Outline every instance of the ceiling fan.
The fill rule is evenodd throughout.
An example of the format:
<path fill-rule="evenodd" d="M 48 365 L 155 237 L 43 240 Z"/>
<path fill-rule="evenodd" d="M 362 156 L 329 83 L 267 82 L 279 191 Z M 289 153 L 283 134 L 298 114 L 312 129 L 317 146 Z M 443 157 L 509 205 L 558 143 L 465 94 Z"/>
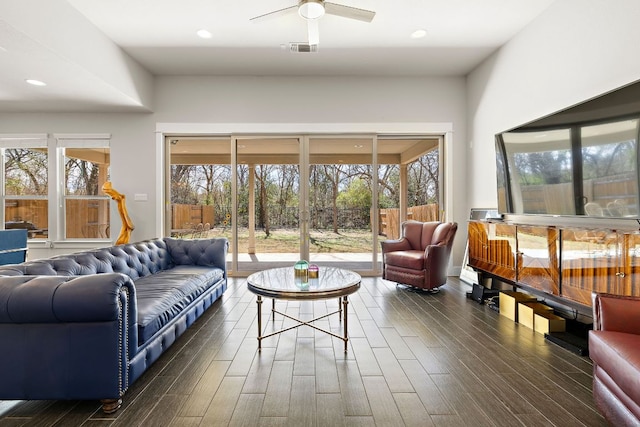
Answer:
<path fill-rule="evenodd" d="M 286 15 L 297 11 L 299 15 L 307 21 L 308 31 L 308 45 L 317 45 L 319 41 L 318 19 L 326 14 L 333 15 L 365 22 L 372 22 L 376 12 L 321 0 L 299 0 L 297 5 L 292 6 L 271 12 L 251 18 L 250 20 L 255 22 Z"/>

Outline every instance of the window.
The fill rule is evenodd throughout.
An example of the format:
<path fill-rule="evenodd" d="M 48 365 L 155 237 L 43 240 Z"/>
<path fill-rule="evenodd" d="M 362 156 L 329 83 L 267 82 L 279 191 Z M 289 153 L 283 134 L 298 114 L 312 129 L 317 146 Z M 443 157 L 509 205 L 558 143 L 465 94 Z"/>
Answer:
<path fill-rule="evenodd" d="M 0 134 L 0 153 L 2 161 L 0 165 L 0 229 L 27 228 L 29 239 L 44 239 L 53 242 L 69 239 L 110 239 L 110 198 L 102 192 L 102 185 L 108 180 L 110 161 L 110 134 L 92 134 L 88 135 L 70 134 L 49 136 L 45 134 L 30 134 L 24 135 Z"/>
<path fill-rule="evenodd" d="M 401 223 L 406 219 L 411 219 L 419 221 L 436 221 L 441 218 L 440 191 L 441 183 L 440 142 L 437 137 L 413 138 L 380 138 L 378 148 L 378 174 L 380 218 L 380 235 L 392 240 L 399 237 Z M 402 204 L 406 205 L 406 213 L 400 213 Z"/>
<path fill-rule="evenodd" d="M 48 152 L 46 135 L 23 135 L 19 136 L 5 135 L 0 137 L 0 153 L 2 157 L 2 172 L 1 176 L 3 189 L 2 196 L 4 229 L 27 229 L 29 239 L 48 237 Z"/>
<path fill-rule="evenodd" d="M 64 187 L 63 191 L 64 207 L 64 238 L 69 239 L 108 239 L 110 235 L 110 198 L 102 192 L 102 186 L 109 178 L 110 155 L 108 137 L 94 136 L 89 137 L 57 136 L 57 144 L 63 166 L 61 170 L 64 175 Z"/>

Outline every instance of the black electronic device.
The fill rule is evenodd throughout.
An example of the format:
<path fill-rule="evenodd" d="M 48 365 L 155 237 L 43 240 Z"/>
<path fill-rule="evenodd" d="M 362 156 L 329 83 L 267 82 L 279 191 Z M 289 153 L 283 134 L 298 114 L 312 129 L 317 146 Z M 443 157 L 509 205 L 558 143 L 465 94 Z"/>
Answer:
<path fill-rule="evenodd" d="M 472 284 L 472 291 L 467 293 L 467 298 L 473 299 L 475 301 L 481 304 L 483 304 L 485 300 L 493 297 L 498 295 L 499 291 L 494 289 L 489 289 L 479 284 Z"/>

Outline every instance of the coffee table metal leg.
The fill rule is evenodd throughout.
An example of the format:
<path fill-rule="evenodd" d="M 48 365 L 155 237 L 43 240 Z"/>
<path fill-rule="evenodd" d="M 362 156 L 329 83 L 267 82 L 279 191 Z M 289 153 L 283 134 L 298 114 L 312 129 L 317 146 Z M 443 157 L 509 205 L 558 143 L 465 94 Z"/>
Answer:
<path fill-rule="evenodd" d="M 338 310 L 320 316 L 310 320 L 302 320 L 289 315 L 283 312 L 278 312 L 278 314 L 295 321 L 299 323 L 292 326 L 263 335 L 262 326 L 262 310 L 263 296 L 257 295 L 256 304 L 257 302 L 258 328 L 258 351 L 261 352 L 261 340 L 302 326 L 308 326 L 312 328 L 328 334 L 334 337 L 342 339 L 344 343 L 344 352 L 348 353 L 348 296 L 343 296 L 338 298 Z M 321 328 L 312 324 L 314 322 L 339 313 L 340 319 L 343 323 L 343 336 L 329 330 Z M 275 299 L 272 298 L 272 318 L 275 322 Z"/>
<path fill-rule="evenodd" d="M 347 315 L 347 311 L 348 301 L 347 296 L 343 296 L 343 305 L 344 309 L 342 311 L 343 315 L 344 331 L 344 352 L 347 353 L 348 345 L 348 336 Z"/>
<path fill-rule="evenodd" d="M 258 338 L 258 351 L 261 351 L 262 328 L 261 314 L 262 300 L 262 298 L 259 294 L 257 297 L 257 311 L 258 335 L 257 340 Z"/>

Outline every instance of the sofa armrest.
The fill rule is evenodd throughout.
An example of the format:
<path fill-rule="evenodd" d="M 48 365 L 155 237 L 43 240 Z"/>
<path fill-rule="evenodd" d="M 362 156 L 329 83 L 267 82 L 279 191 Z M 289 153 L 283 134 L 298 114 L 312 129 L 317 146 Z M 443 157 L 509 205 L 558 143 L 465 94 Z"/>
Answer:
<path fill-rule="evenodd" d="M 602 330 L 622 332 L 634 334 L 640 334 L 640 297 L 624 296 L 600 293 L 592 293 L 593 321 L 593 330 Z"/>
<path fill-rule="evenodd" d="M 167 248 L 173 263 L 177 265 L 194 265 L 218 268 L 224 270 L 224 277 L 227 278 L 226 260 L 229 244 L 228 240 L 224 238 L 196 239 L 178 239 L 167 237 L 163 238 L 167 244 Z"/>
<path fill-rule="evenodd" d="M 22 276 L 0 277 L 0 338 L 11 345 L 4 346 L 0 356 L 0 399 L 117 399 L 123 395 L 129 385 L 129 360 L 137 351 L 137 310 L 134 284 L 128 276 L 116 272 L 84 276 Z"/>
<path fill-rule="evenodd" d="M 121 314 L 123 293 L 127 293 L 127 298 L 135 304 L 135 288 L 129 276 L 118 273 L 81 276 L 10 276 L 0 278 L 0 282 L 3 286 L 0 292 L 0 323 L 49 323 L 72 322 L 96 322 L 117 320 Z"/>
<path fill-rule="evenodd" d="M 406 238 L 402 237 L 403 238 L 392 240 L 386 240 L 380 242 L 383 254 L 389 252 L 411 250 L 411 246 L 409 242 Z"/>

